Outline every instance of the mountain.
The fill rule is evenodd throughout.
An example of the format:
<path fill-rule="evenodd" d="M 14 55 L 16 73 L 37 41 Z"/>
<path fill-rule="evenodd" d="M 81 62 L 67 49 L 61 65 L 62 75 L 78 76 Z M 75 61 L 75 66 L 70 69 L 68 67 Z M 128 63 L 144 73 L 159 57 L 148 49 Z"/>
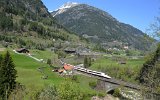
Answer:
<path fill-rule="evenodd" d="M 61 25 L 56 22 L 55 18 L 53 18 L 51 14 L 50 14 L 45 6 L 41 0 L 0 0 L 0 41 L 3 45 L 10 44 L 15 44 L 19 46 L 20 47 L 34 48 L 39 49 L 43 49 L 48 47 L 52 47 L 53 45 L 56 40 L 65 41 L 75 41 L 79 40 L 79 37 L 75 35 L 71 32 L 66 29 Z"/>
<path fill-rule="evenodd" d="M 66 10 L 75 6 L 79 4 L 75 2 L 67 2 L 67 3 L 63 5 L 58 9 L 57 10 L 52 12 L 53 16 L 53 17 L 62 13 L 66 11 Z"/>
<path fill-rule="evenodd" d="M 105 47 L 110 47 L 110 44 L 112 44 L 116 42 L 123 45 L 128 46 L 131 48 L 134 48 L 140 50 L 147 50 L 150 46 L 152 43 L 151 38 L 138 29 L 130 25 L 120 22 L 108 13 L 99 9 L 85 4 L 72 3 L 69 3 L 65 4 L 61 7 L 55 11 L 52 12 L 52 16 L 57 20 L 59 20 L 57 22 L 63 25 L 68 29 L 78 34 L 79 35 L 84 37 L 95 43 L 99 43 L 103 45 Z"/>

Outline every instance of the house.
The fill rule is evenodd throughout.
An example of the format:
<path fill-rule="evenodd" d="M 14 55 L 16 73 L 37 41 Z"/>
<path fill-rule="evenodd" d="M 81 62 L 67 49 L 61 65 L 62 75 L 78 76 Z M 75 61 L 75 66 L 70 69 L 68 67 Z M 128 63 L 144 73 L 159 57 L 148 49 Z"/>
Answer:
<path fill-rule="evenodd" d="M 15 51 L 19 52 L 17 53 L 29 53 L 29 50 L 25 48 L 21 48 Z"/>
<path fill-rule="evenodd" d="M 58 72 L 59 74 L 68 75 L 72 75 L 74 67 L 73 65 L 65 63 L 64 62 L 60 60 L 62 65 L 63 65 L 63 68 L 55 67 L 54 68 L 52 71 L 54 72 Z"/>
<path fill-rule="evenodd" d="M 51 71 L 55 72 L 59 72 L 59 74 L 68 75 L 72 75 L 72 71 L 74 67 L 73 65 L 67 64 L 65 63 L 63 67 L 63 69 L 53 70 Z"/>
<path fill-rule="evenodd" d="M 127 46 L 122 47 L 125 49 L 129 49 L 129 47 Z"/>
<path fill-rule="evenodd" d="M 121 60 L 120 59 L 119 64 L 123 64 L 121 65 L 126 64 L 127 64 L 126 60 Z"/>
<path fill-rule="evenodd" d="M 67 64 L 65 63 L 63 67 L 65 69 L 63 70 L 69 71 L 73 70 L 74 66 L 69 64 Z"/>
<path fill-rule="evenodd" d="M 63 51 L 69 54 L 72 53 L 76 53 L 76 49 L 72 48 L 67 48 Z"/>
<path fill-rule="evenodd" d="M 126 64 L 126 61 L 119 61 L 119 64 Z"/>

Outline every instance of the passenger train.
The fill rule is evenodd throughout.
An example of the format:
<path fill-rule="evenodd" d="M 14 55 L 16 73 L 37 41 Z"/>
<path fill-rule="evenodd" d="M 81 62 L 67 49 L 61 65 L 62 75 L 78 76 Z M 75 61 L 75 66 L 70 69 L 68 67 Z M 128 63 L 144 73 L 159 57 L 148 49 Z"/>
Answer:
<path fill-rule="evenodd" d="M 106 78 L 110 79 L 111 77 L 102 72 L 95 71 L 81 67 L 77 66 L 79 67 L 75 66 L 74 69 L 79 71 L 83 72 L 97 76 Z"/>
<path fill-rule="evenodd" d="M 82 63 L 81 65 L 80 63 L 80 65 L 73 66 L 75 70 L 83 72 L 94 75 L 95 76 L 103 77 L 106 78 L 110 79 L 111 77 L 102 72 L 95 71 L 88 69 L 84 68 Z M 61 59 L 60 61 L 63 66 L 65 64 Z"/>

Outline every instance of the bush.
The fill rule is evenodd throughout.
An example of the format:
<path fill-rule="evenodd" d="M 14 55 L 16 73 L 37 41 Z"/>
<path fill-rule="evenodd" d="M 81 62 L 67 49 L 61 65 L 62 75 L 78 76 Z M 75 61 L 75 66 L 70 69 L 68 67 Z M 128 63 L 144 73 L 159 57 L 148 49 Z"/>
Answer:
<path fill-rule="evenodd" d="M 52 63 L 51 59 L 47 59 L 47 64 L 49 65 L 53 64 Z"/>
<path fill-rule="evenodd" d="M 97 86 L 97 82 L 95 81 L 91 81 L 90 83 L 89 81 L 89 86 L 93 89 Z"/>
<path fill-rule="evenodd" d="M 11 30 L 13 27 L 13 22 L 11 17 L 10 16 L 6 16 L 5 13 L 0 13 L 0 19 L 1 17 L 0 24 L 0 29 L 5 30 Z"/>
<path fill-rule="evenodd" d="M 25 98 L 26 93 L 27 94 L 25 86 L 21 85 L 22 84 L 17 83 L 16 87 L 11 93 L 9 97 L 9 100 L 24 100 Z"/>
<path fill-rule="evenodd" d="M 57 100 L 57 96 L 58 96 L 56 87 L 54 86 L 48 86 L 46 87 L 41 91 L 38 93 L 38 98 L 36 99 L 41 100 Z"/>
<path fill-rule="evenodd" d="M 57 55 L 58 53 L 58 58 L 65 58 L 67 54 L 65 52 L 61 51 L 56 51 Z"/>
<path fill-rule="evenodd" d="M 113 96 L 116 97 L 121 97 L 120 90 L 121 89 L 117 88 L 114 90 Z"/>
<path fill-rule="evenodd" d="M 72 80 L 78 83 L 79 81 L 78 80 L 78 76 L 74 75 L 72 76 Z"/>
<path fill-rule="evenodd" d="M 156 90 L 160 85 L 159 80 L 160 82 L 160 72 L 159 74 L 160 70 L 159 60 L 160 54 L 160 44 L 158 44 L 157 50 L 149 56 L 147 60 L 143 65 L 143 66 L 140 71 L 139 78 L 139 82 L 146 86 L 147 86 L 151 89 L 154 90 L 152 89 Z"/>
<path fill-rule="evenodd" d="M 71 82 L 65 82 L 61 84 L 60 84 L 58 88 L 57 87 L 58 95 L 58 100 L 84 100 L 84 94 L 80 92 L 80 91 L 79 87 Z"/>
<path fill-rule="evenodd" d="M 102 93 L 98 93 L 98 97 L 105 97 L 106 94 L 101 92 Z"/>

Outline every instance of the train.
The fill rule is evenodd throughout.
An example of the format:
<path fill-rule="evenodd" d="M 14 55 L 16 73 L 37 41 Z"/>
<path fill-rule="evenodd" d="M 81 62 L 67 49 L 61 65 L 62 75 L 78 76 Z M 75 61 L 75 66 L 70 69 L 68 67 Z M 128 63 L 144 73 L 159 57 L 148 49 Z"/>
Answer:
<path fill-rule="evenodd" d="M 105 78 L 110 79 L 111 77 L 102 72 L 95 71 L 81 67 L 77 66 L 79 67 L 75 66 L 74 69 L 78 71 L 83 72 L 94 75 L 95 76 L 97 76 Z"/>
<path fill-rule="evenodd" d="M 91 74 L 95 76 L 101 77 L 105 78 L 110 79 L 111 77 L 102 72 L 95 71 L 88 69 L 87 69 L 83 67 L 85 65 L 82 64 L 81 64 L 74 66 L 72 65 L 70 66 L 73 66 L 73 69 L 78 71 L 86 73 Z M 60 61 L 62 65 L 67 64 L 65 63 L 64 63 L 61 59 Z M 70 65 L 70 64 L 69 63 L 69 65 Z"/>

